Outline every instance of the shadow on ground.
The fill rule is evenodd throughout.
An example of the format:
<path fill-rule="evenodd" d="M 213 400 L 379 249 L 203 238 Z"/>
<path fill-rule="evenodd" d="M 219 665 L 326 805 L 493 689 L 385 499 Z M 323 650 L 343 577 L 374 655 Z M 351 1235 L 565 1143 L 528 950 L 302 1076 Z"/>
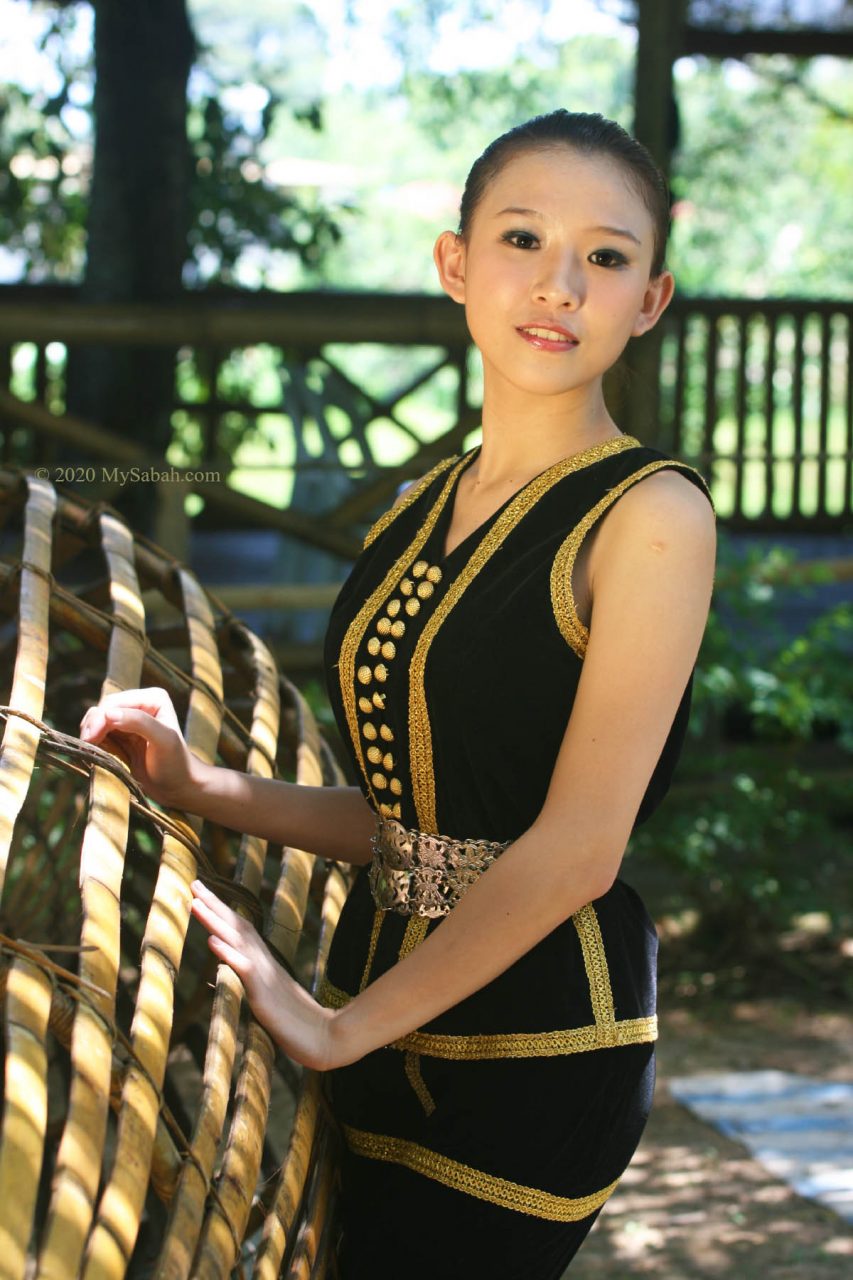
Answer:
<path fill-rule="evenodd" d="M 798 1195 L 773 1177 L 740 1146 L 693 1116 L 670 1097 L 666 1077 L 700 1070 L 776 1068 L 840 1080 L 852 1078 L 847 1046 L 853 1042 L 853 1016 L 839 1011 L 811 1012 L 785 1001 L 708 1006 L 699 1011 L 663 1010 L 656 1106 L 637 1156 L 568 1274 L 572 1280 L 626 1280 L 651 1275 L 657 1280 L 845 1280 L 853 1273 L 853 1230 L 837 1216 Z"/>

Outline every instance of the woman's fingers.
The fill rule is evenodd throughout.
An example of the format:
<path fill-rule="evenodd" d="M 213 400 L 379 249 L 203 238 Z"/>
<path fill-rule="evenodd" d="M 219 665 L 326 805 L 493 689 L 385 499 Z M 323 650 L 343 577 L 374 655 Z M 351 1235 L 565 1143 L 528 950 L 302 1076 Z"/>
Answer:
<path fill-rule="evenodd" d="M 154 725 L 181 733 L 180 727 L 174 707 L 167 692 L 161 688 L 153 687 L 144 689 L 118 691 L 104 696 L 98 704 L 88 709 L 81 722 L 81 737 L 90 741 L 96 741 L 112 728 L 120 726 L 133 732 L 143 732 L 143 736 L 154 736 L 146 731 Z"/>
<path fill-rule="evenodd" d="M 235 948 L 250 961 L 254 958 L 256 964 L 266 960 L 269 953 L 252 923 L 230 908 L 200 882 L 195 880 L 191 887 L 193 893 L 192 914 L 212 936 L 217 937 L 230 947 Z"/>
<path fill-rule="evenodd" d="M 199 899 L 195 899 L 192 904 L 192 912 L 196 919 L 211 933 L 221 938 L 231 946 L 240 947 L 245 947 L 250 940 L 237 924 L 232 923 L 218 914 L 210 907 Z"/>
<path fill-rule="evenodd" d="M 229 923 L 234 927 L 247 924 L 252 927 L 248 922 L 224 902 L 212 891 L 199 880 L 194 880 L 191 885 L 193 896 L 217 917 Z"/>
<path fill-rule="evenodd" d="M 246 977 L 250 966 L 250 961 L 241 951 L 233 947 L 223 940 L 221 936 L 213 934 L 208 937 L 208 948 L 224 963 L 230 966 L 241 980 Z"/>

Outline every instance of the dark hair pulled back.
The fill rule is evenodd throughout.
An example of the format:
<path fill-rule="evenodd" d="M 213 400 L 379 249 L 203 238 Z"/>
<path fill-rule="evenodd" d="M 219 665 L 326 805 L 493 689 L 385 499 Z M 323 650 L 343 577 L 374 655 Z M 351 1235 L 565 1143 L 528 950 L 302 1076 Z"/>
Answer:
<path fill-rule="evenodd" d="M 663 271 L 666 246 L 670 225 L 670 196 L 666 181 L 647 149 L 616 123 L 596 113 L 583 113 L 560 109 L 536 117 L 511 129 L 493 141 L 474 163 L 467 178 L 460 205 L 459 234 L 466 235 L 477 207 L 486 189 L 509 161 L 528 151 L 565 145 L 582 154 L 605 156 L 620 166 L 648 209 L 654 228 L 654 251 L 650 274 L 657 276 Z"/>

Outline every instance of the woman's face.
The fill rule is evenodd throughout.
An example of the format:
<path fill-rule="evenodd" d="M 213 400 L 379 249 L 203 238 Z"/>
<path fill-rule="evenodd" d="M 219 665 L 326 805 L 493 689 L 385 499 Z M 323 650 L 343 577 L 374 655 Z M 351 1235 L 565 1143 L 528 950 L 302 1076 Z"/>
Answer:
<path fill-rule="evenodd" d="M 671 297 L 673 282 L 669 272 L 650 280 L 655 235 L 651 215 L 617 163 L 601 155 L 583 155 L 566 146 L 528 151 L 508 161 L 484 191 L 464 239 L 446 231 L 436 244 L 436 260 L 443 286 L 455 300 L 464 304 L 471 335 L 481 351 L 487 376 L 535 394 L 561 395 L 597 386 L 603 373 L 614 364 L 630 337 L 651 329 Z"/>

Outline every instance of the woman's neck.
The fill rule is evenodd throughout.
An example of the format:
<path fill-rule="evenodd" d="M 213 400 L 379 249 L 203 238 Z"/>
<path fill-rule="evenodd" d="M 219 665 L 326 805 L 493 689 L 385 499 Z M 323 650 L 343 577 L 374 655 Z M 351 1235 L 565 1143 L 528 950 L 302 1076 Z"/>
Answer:
<path fill-rule="evenodd" d="M 501 387 L 500 395 L 490 394 L 487 380 L 483 408 L 483 445 L 475 464 L 477 485 L 498 486 L 511 480 L 525 482 L 562 459 L 619 434 L 618 429 L 608 413 L 599 384 L 591 395 L 586 387 L 583 394 L 547 397 L 533 396 L 516 388 Z"/>

